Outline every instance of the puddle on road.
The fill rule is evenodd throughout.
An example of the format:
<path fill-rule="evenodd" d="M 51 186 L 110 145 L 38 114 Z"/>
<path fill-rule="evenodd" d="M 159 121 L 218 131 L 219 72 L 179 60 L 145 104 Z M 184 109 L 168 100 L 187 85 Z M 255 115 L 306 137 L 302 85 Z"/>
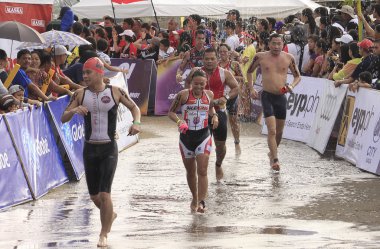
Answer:
<path fill-rule="evenodd" d="M 323 158 L 317 153 L 303 144 L 284 140 L 279 149 L 283 164 L 280 174 L 273 174 L 269 167 L 265 137 L 260 135 L 257 127 L 244 123 L 241 138 L 242 155 L 236 157 L 234 151 L 231 137 L 227 142 L 227 154 L 223 167 L 226 179 L 221 183 L 215 183 L 215 153 L 211 154 L 209 166 L 209 190 L 206 204 L 208 209 L 206 215 L 191 214 L 189 207 L 191 196 L 187 186 L 185 172 L 178 149 L 178 134 L 174 124 L 170 123 L 166 117 L 144 117 L 144 131 L 139 144 L 128 149 L 120 155 L 112 192 L 115 210 L 118 214 L 109 237 L 109 249 L 141 248 L 309 248 L 379 248 L 380 234 L 380 222 L 379 209 L 380 203 L 379 178 L 362 172 L 344 161 L 335 161 Z M 70 183 L 53 191 L 37 201 L 15 207 L 0 213 L 1 226 L 0 231 L 0 248 L 34 249 L 53 248 L 95 248 L 100 228 L 99 212 L 88 198 L 85 179 L 77 183 Z"/>

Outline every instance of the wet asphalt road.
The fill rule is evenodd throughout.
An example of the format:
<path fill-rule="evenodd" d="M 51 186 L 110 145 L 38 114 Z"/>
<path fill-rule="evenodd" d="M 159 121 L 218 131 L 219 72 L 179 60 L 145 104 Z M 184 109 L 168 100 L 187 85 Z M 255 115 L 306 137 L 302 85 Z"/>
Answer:
<path fill-rule="evenodd" d="M 174 125 L 165 117 L 144 117 L 140 143 L 120 154 L 112 192 L 115 210 L 118 214 L 109 237 L 109 247 L 114 249 L 125 248 L 380 248 L 380 180 L 377 176 L 363 172 L 343 160 L 334 160 L 332 155 L 322 156 L 302 143 L 284 140 L 280 148 L 279 155 L 283 166 L 280 174 L 275 174 L 270 170 L 267 155 L 266 137 L 260 134 L 260 126 L 243 122 L 241 141 L 242 153 L 239 157 L 235 155 L 233 140 L 230 135 L 227 142 L 227 154 L 223 166 L 225 175 L 223 183 L 215 183 L 215 152 L 211 156 L 209 170 L 209 191 L 206 214 L 192 214 L 189 207 L 191 198 L 178 148 L 178 133 Z M 34 249 L 45 248 L 95 248 L 100 230 L 99 212 L 88 198 L 86 185 L 84 177 L 80 182 L 67 184 L 56 189 L 39 200 L 14 207 L 0 213 L 0 248 Z"/>

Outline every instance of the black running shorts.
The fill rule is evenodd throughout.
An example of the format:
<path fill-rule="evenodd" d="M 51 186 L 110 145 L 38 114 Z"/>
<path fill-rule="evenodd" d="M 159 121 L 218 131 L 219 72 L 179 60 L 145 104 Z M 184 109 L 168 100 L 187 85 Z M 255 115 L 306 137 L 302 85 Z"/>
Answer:
<path fill-rule="evenodd" d="M 286 118 L 286 108 L 287 100 L 285 95 L 278 95 L 263 91 L 261 96 L 262 106 L 265 119 L 266 118 L 271 116 L 275 116 L 276 119 L 280 119 L 285 120 Z"/>
<path fill-rule="evenodd" d="M 83 152 L 83 156 L 86 179 L 88 188 L 90 195 L 96 195 L 100 192 L 105 192 L 110 193 L 113 180 L 117 164 L 118 158 L 118 149 L 116 141 L 112 141 L 105 144 L 92 144 L 85 142 Z"/>
<path fill-rule="evenodd" d="M 214 140 L 223 142 L 226 141 L 227 137 L 227 116 L 225 111 L 218 110 L 216 113 L 218 114 L 218 119 L 219 123 L 217 128 L 216 129 L 212 129 L 212 125 L 211 122 L 212 118 L 209 118 L 209 126 L 211 130 L 214 137 Z"/>

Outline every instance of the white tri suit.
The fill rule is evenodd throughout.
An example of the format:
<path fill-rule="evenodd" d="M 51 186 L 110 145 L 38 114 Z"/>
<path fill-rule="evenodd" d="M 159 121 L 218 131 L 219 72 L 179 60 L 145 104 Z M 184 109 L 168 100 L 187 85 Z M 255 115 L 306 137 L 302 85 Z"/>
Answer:
<path fill-rule="evenodd" d="M 105 192 L 110 193 L 114 175 L 116 169 L 118 158 L 118 148 L 115 140 L 116 132 L 117 115 L 118 105 L 113 97 L 112 86 L 107 85 L 103 91 L 99 92 L 93 92 L 85 88 L 81 105 L 86 107 L 88 111 L 87 115 L 84 116 L 85 130 L 85 142 L 83 152 L 83 157 L 87 184 L 90 195 L 95 195 L 101 192 Z"/>
<path fill-rule="evenodd" d="M 208 126 L 209 116 L 209 112 L 210 100 L 208 96 L 205 91 L 202 92 L 202 96 L 199 98 L 194 98 L 192 90 L 188 90 L 189 94 L 186 103 L 181 106 L 182 116 L 188 127 L 186 134 L 181 133 L 180 138 L 179 145 L 182 157 L 185 158 L 192 158 L 200 154 L 210 154 L 212 146 L 212 141 L 210 131 Z"/>

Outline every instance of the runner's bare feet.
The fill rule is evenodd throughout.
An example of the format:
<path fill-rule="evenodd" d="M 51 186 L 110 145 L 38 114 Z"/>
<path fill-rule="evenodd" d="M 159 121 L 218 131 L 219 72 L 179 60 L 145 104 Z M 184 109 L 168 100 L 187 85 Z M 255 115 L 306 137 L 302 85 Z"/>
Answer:
<path fill-rule="evenodd" d="M 99 240 L 97 246 L 98 247 L 105 247 L 109 246 L 107 244 L 107 237 L 102 235 L 99 236 Z"/>
<path fill-rule="evenodd" d="M 275 158 L 274 160 L 273 158 L 272 170 L 277 171 L 277 172 L 280 171 L 280 166 L 279 162 L 277 158 Z"/>
<path fill-rule="evenodd" d="M 117 217 L 117 213 L 114 212 L 113 215 L 111 224 L 109 229 L 108 232 L 112 231 L 111 230 L 112 225 L 114 221 Z"/>
<path fill-rule="evenodd" d="M 203 200 L 199 202 L 199 206 L 198 207 L 197 212 L 202 213 L 206 212 L 205 211 L 206 205 L 205 207 L 205 203 Z"/>
<path fill-rule="evenodd" d="M 223 170 L 221 166 L 222 165 L 217 165 L 216 163 L 215 167 L 216 173 L 216 180 L 219 181 L 223 178 L 224 175 Z"/>
<path fill-rule="evenodd" d="M 198 204 L 196 199 L 193 199 L 190 206 L 192 212 L 196 212 L 198 208 Z"/>

